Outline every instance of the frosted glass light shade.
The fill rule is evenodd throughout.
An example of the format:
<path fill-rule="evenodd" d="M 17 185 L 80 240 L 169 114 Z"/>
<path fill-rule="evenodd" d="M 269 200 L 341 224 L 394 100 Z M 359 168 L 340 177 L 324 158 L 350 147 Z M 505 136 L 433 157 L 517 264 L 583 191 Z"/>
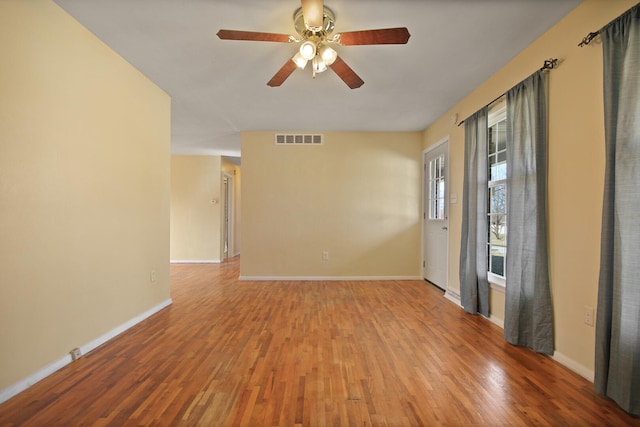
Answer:
<path fill-rule="evenodd" d="M 315 56 L 312 61 L 313 70 L 316 74 L 317 73 L 323 72 L 327 70 L 327 65 L 319 56 Z"/>
<path fill-rule="evenodd" d="M 311 60 L 315 57 L 316 53 L 316 47 L 314 43 L 310 41 L 306 40 L 308 41 L 303 42 L 300 46 L 299 52 L 302 57 L 307 60 Z"/>
<path fill-rule="evenodd" d="M 337 52 L 333 49 L 326 45 L 322 45 L 319 50 L 319 54 L 322 59 L 327 66 L 329 66 L 333 64 L 337 58 Z"/>
<path fill-rule="evenodd" d="M 303 69 L 305 68 L 307 63 L 308 63 L 308 60 L 306 59 L 298 52 L 292 59 L 293 61 L 299 69 Z"/>

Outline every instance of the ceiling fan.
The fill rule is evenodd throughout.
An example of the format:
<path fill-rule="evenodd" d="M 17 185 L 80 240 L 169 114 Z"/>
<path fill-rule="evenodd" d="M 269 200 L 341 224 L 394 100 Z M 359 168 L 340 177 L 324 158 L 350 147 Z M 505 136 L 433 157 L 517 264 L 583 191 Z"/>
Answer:
<path fill-rule="evenodd" d="M 299 50 L 291 59 L 286 62 L 267 84 L 272 87 L 280 86 L 297 68 L 304 69 L 309 61 L 311 61 L 313 76 L 330 68 L 352 89 L 358 88 L 365 83 L 337 54 L 331 45 L 336 44 L 344 46 L 363 45 L 398 44 L 406 44 L 410 36 L 408 29 L 404 27 L 345 32 L 332 35 L 335 22 L 335 15 L 329 8 L 325 7 L 322 0 L 301 0 L 301 7 L 293 14 L 294 25 L 297 35 L 220 29 L 217 34 L 220 39 L 227 40 L 262 41 L 288 43 L 299 43 Z"/>

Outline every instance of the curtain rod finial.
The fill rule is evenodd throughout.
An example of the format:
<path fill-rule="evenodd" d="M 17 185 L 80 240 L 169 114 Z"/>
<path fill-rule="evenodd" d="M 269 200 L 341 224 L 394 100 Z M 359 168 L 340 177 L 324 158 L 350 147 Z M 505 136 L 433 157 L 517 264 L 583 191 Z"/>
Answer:
<path fill-rule="evenodd" d="M 600 33 L 599 31 L 595 32 L 591 32 L 585 36 L 582 40 L 578 45 L 579 47 L 583 47 L 590 44 L 593 39 L 597 37 Z"/>
<path fill-rule="evenodd" d="M 557 67 L 558 65 L 558 59 L 556 58 L 550 58 L 546 60 L 545 60 L 542 69 L 541 67 L 541 71 L 547 69 L 553 69 Z"/>

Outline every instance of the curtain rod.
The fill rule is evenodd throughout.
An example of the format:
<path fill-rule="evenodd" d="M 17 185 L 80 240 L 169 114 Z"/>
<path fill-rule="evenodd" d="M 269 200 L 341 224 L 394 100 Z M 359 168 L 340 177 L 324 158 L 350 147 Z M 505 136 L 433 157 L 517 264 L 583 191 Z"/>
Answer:
<path fill-rule="evenodd" d="M 578 45 L 579 47 L 583 47 L 590 44 L 600 33 L 600 29 L 599 31 L 591 32 L 586 35 Z"/>
<path fill-rule="evenodd" d="M 543 66 L 538 70 L 541 71 L 548 69 L 553 69 L 557 67 L 558 63 L 558 59 L 556 58 L 551 58 L 544 61 Z M 485 107 L 492 104 L 497 101 L 501 98 L 507 93 L 505 92 L 500 95 L 487 104 L 486 103 Z M 458 127 L 462 125 L 467 120 L 465 119 L 458 123 Z"/>
<path fill-rule="evenodd" d="M 611 21 L 606 25 L 600 29 L 596 31 L 591 32 L 586 35 L 578 45 L 579 47 L 583 47 L 589 45 L 594 39 L 600 35 L 603 30 L 613 23 L 619 20 L 622 16 L 639 7 L 640 7 L 640 3 L 638 3 L 634 6 L 633 6 L 625 12 L 621 14 L 618 18 L 616 18 Z"/>
<path fill-rule="evenodd" d="M 640 3 L 638 3 L 629 9 L 600 29 L 596 31 L 591 32 L 586 35 L 578 45 L 579 47 L 583 47 L 588 45 L 597 37 L 601 34 L 602 30 L 606 29 L 610 25 L 617 21 L 623 16 L 628 13 L 637 8 L 640 7 Z"/>

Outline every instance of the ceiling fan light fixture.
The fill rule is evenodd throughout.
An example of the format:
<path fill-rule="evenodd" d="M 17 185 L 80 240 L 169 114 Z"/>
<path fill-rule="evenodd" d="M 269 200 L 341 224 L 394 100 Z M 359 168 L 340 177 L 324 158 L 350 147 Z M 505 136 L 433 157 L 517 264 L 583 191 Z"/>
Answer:
<path fill-rule="evenodd" d="M 328 66 L 332 65 L 335 61 L 337 58 L 337 52 L 333 49 L 330 47 L 326 45 L 322 45 L 319 50 L 319 54 L 322 59 L 323 62 Z"/>
<path fill-rule="evenodd" d="M 296 65 L 299 69 L 304 69 L 309 61 L 301 55 L 299 51 L 298 53 L 296 53 L 292 59 L 292 60 Z"/>
<path fill-rule="evenodd" d="M 354 89 L 361 87 L 364 82 L 329 45 L 337 44 L 343 46 L 405 44 L 409 41 L 410 33 L 406 27 L 386 28 L 346 32 L 333 35 L 335 20 L 335 15 L 329 8 L 325 7 L 323 0 L 301 0 L 301 6 L 293 14 L 294 27 L 298 35 L 292 35 L 251 31 L 227 30 L 221 28 L 216 35 L 223 40 L 242 40 L 287 43 L 296 43 L 298 51 L 292 58 L 287 61 L 267 84 L 270 88 L 280 86 L 293 72 L 297 68 L 304 69 L 309 61 L 312 61 L 312 74 L 315 79 L 316 73 L 325 72 L 329 66 L 349 88 Z"/>
<path fill-rule="evenodd" d="M 312 41 L 306 40 L 308 41 L 305 41 L 301 44 L 299 49 L 299 53 L 302 57 L 303 58 L 307 60 L 312 60 L 316 55 L 316 45 Z"/>
<path fill-rule="evenodd" d="M 320 73 L 326 71 L 328 67 L 326 63 L 324 62 L 320 56 L 315 56 L 312 61 L 313 72 L 316 73 Z"/>

